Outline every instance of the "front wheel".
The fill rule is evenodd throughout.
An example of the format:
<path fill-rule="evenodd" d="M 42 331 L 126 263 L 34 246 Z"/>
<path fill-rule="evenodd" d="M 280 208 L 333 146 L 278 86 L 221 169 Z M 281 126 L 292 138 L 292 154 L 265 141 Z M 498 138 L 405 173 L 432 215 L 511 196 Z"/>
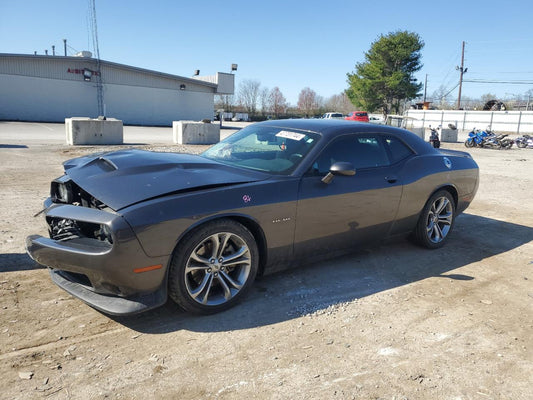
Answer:
<path fill-rule="evenodd" d="M 475 146 L 474 140 L 470 138 L 466 140 L 464 144 L 465 144 L 465 147 L 470 148 Z"/>
<path fill-rule="evenodd" d="M 444 245 L 453 227 L 455 216 L 455 206 L 454 201 L 450 193 L 445 190 L 440 190 L 430 197 L 421 213 L 416 227 L 414 233 L 414 237 L 417 243 L 422 246 L 427 248 L 434 249 L 438 248 Z"/>
<path fill-rule="evenodd" d="M 199 314 L 210 314 L 222 311 L 231 307 L 239 301 L 251 287 L 258 270 L 258 249 L 254 237 L 248 229 L 236 221 L 225 219 L 211 222 L 196 229 L 186 236 L 177 247 L 172 258 L 169 274 L 169 295 L 177 304 L 187 311 Z"/>

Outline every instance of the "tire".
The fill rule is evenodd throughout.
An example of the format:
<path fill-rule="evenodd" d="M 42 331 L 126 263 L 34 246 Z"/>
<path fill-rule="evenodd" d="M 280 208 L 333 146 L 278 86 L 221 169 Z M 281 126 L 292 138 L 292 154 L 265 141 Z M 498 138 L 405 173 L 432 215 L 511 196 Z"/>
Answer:
<path fill-rule="evenodd" d="M 514 142 L 511 140 L 503 140 L 501 143 L 503 149 L 508 149 L 512 148 Z"/>
<path fill-rule="evenodd" d="M 517 147 L 520 148 L 525 148 L 527 147 L 527 143 L 524 141 L 521 141 L 517 142 Z"/>
<path fill-rule="evenodd" d="M 453 198 L 449 192 L 445 190 L 440 190 L 431 196 L 424 207 L 421 213 L 416 227 L 414 233 L 414 238 L 417 243 L 422 246 L 431 249 L 441 248 L 446 242 L 452 230 L 455 219 L 455 206 Z"/>
<path fill-rule="evenodd" d="M 168 279 L 169 295 L 180 307 L 187 311 L 198 314 L 212 314 L 228 309 L 241 300 L 251 287 L 257 273 L 259 257 L 258 248 L 254 237 L 248 229 L 238 222 L 227 219 L 222 219 L 205 224 L 194 230 L 181 240 L 174 252 L 170 267 Z"/>
<path fill-rule="evenodd" d="M 469 139 L 466 140 L 465 143 L 464 143 L 467 148 L 470 148 L 475 146 L 475 144 L 473 140 L 469 138 Z"/>

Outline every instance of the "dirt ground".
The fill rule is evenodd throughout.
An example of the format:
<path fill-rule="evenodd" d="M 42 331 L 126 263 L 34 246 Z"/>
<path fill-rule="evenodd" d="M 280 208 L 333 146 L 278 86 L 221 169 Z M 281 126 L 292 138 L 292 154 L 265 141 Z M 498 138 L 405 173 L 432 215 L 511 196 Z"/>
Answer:
<path fill-rule="evenodd" d="M 120 318 L 105 316 L 53 285 L 46 269 L 39 267 L 25 254 L 24 239 L 29 234 L 46 232 L 42 217 L 35 217 L 48 193 L 50 180 L 61 175 L 63 160 L 108 148 L 63 146 L 62 124 L 45 125 L 58 140 L 47 140 L 36 134 L 24 134 L 20 125 L 0 124 L 0 367 L 0 399 L 406 399 L 533 399 L 533 149 L 492 150 L 469 149 L 481 169 L 481 182 L 477 197 L 466 213 L 458 217 L 450 242 L 442 249 L 431 251 L 416 247 L 406 240 L 398 240 L 352 254 L 259 279 L 249 297 L 239 306 L 221 314 L 205 317 L 187 315 L 170 302 L 162 308 L 138 316 Z M 146 139 L 135 147 L 169 150 L 170 143 Z M 462 143 L 446 144 L 442 147 L 466 150 Z M 201 146 L 189 146 L 188 151 L 200 152 Z"/>

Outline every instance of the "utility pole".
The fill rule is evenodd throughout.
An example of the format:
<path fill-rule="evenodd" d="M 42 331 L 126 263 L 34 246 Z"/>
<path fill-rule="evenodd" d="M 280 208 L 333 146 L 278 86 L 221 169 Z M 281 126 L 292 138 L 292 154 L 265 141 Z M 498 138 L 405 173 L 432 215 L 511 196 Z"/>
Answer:
<path fill-rule="evenodd" d="M 464 68 L 464 59 L 465 41 L 463 41 L 462 44 L 461 67 L 456 67 L 456 69 L 460 71 L 459 90 L 458 94 L 457 107 L 458 111 L 460 108 L 461 101 L 461 97 L 463 78 L 463 74 L 467 72 L 468 68 Z"/>
<path fill-rule="evenodd" d="M 54 57 L 55 55 L 55 45 L 50 46 L 52 47 L 52 53 Z"/>
<path fill-rule="evenodd" d="M 424 103 L 426 102 L 427 88 L 427 80 L 428 74 L 425 75 L 424 93 L 423 101 Z"/>
<path fill-rule="evenodd" d="M 67 56 L 67 39 L 63 39 L 64 45 L 64 56 Z"/>

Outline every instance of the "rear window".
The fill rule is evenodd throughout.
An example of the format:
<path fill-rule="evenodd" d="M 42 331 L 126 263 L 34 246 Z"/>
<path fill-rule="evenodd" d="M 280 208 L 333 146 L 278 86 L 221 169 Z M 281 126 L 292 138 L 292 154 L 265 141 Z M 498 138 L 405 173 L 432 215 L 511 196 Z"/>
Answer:
<path fill-rule="evenodd" d="M 393 164 L 402 160 L 412 155 L 413 151 L 406 145 L 398 139 L 394 137 L 386 137 L 385 142 L 390 151 L 391 156 L 392 160 L 391 160 Z"/>
<path fill-rule="evenodd" d="M 365 112 L 361 112 L 363 113 L 356 113 L 356 116 L 367 116 L 367 113 Z"/>

